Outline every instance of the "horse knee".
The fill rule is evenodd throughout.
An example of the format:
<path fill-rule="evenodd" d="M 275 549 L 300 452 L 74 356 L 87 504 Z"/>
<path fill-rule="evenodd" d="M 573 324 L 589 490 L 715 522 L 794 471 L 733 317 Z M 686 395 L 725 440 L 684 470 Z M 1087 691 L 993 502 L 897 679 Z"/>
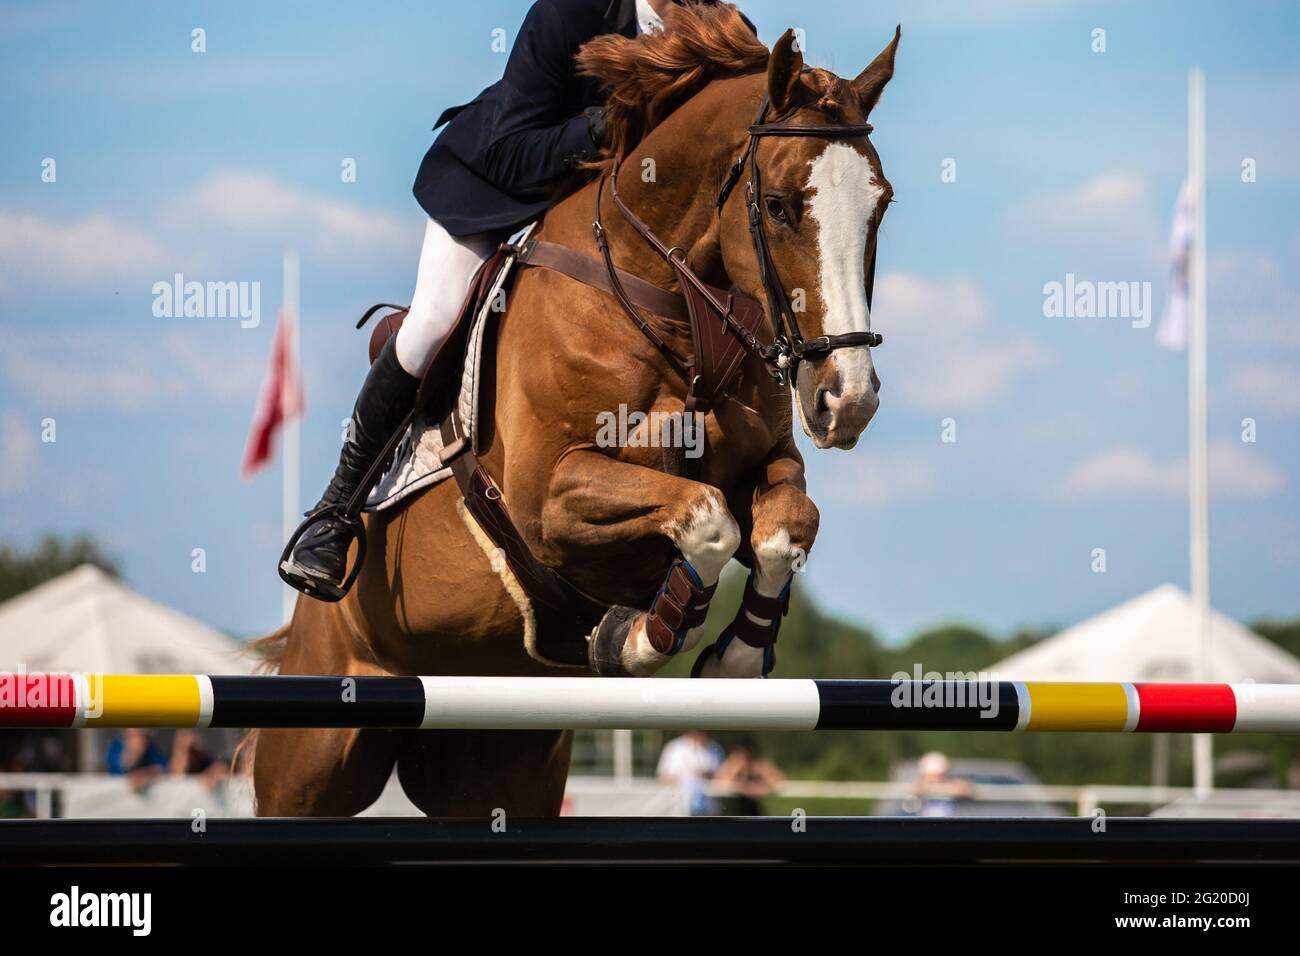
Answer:
<path fill-rule="evenodd" d="M 691 502 L 684 517 L 670 523 L 665 530 L 685 559 L 689 562 L 706 587 L 716 583 L 722 570 L 739 547 L 741 536 L 739 525 L 728 509 L 723 495 L 718 489 L 705 486 L 695 500 Z"/>

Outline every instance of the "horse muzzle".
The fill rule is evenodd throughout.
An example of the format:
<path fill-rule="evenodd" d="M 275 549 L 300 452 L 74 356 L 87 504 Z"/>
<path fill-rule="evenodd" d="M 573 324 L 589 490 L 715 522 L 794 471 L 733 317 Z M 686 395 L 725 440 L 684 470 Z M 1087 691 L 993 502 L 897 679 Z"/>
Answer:
<path fill-rule="evenodd" d="M 803 417 L 809 434 L 818 448 L 853 448 L 879 408 L 879 379 L 871 368 L 860 387 L 846 388 L 842 377 L 836 373 L 826 376 L 826 380 L 812 384 L 811 407 L 803 406 Z M 800 402 L 804 402 L 804 395 L 800 394 Z"/>

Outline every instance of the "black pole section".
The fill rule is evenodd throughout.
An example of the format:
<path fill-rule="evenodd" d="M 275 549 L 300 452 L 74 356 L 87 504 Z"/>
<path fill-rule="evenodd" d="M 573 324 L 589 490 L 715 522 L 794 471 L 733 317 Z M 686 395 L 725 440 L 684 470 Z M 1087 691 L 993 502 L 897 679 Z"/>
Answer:
<path fill-rule="evenodd" d="M 1019 716 L 1019 703 L 1014 684 L 1002 681 L 967 681 L 927 680 L 902 682 L 816 679 L 815 683 L 820 701 L 820 712 L 816 730 L 872 728 L 882 730 L 919 730 L 938 729 L 984 731 L 1010 731 L 1016 728 Z"/>
<path fill-rule="evenodd" d="M 209 819 L 204 833 L 193 833 L 190 820 L 17 820 L 0 822 L 0 860 L 5 864 L 152 864 L 265 865 L 584 861 L 730 861 L 809 864 L 924 864 L 1000 862 L 1130 862 L 1151 863 L 1300 862 L 1300 820 L 1109 818 L 1104 832 L 1095 831 L 1093 818 L 804 818 L 581 818 L 508 820 L 506 833 L 493 832 L 489 820 L 433 820 L 420 818 L 287 819 Z"/>
<path fill-rule="evenodd" d="M 239 677 L 212 676 L 214 702 L 211 726 L 216 727 L 282 728 L 289 727 L 355 728 L 416 728 L 422 723 L 425 704 L 423 686 L 418 677 L 366 677 L 278 676 L 262 680 Z"/>

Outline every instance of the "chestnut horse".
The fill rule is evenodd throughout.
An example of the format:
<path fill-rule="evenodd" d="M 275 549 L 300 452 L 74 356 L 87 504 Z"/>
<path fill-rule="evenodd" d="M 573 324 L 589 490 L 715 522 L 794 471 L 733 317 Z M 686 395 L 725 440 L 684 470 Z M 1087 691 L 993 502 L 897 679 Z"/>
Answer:
<path fill-rule="evenodd" d="M 689 601 L 704 602 L 733 556 L 752 568 L 750 586 L 732 629 L 774 632 L 793 569 L 814 543 L 820 515 L 805 491 L 804 466 L 793 438 L 790 386 L 775 379 L 761 358 L 748 351 L 724 399 L 713 404 L 705 420 L 707 451 L 695 480 L 665 472 L 660 450 L 647 441 L 612 448 L 597 438 L 604 412 L 681 413 L 687 385 L 610 295 L 546 268 L 517 269 L 496 339 L 490 427 L 480 438 L 480 461 L 499 486 L 520 533 L 538 560 L 611 609 L 601 627 L 622 674 L 647 675 L 699 643 L 704 628 Z M 620 198 L 707 283 L 763 299 L 764 287 L 749 220 L 744 176 L 719 207 L 718 187 L 744 151 L 756 111 L 766 94 L 770 117 L 787 124 L 864 127 L 849 137 L 775 136 L 752 140 L 763 194 L 754 198 L 776 273 L 795 305 L 804 339 L 869 332 L 867 273 L 882 217 L 892 193 L 864 125 L 893 71 L 898 35 L 855 80 L 820 69 L 806 69 L 790 31 L 768 53 L 731 6 L 669 8 L 670 30 L 661 35 L 600 37 L 582 48 L 577 65 L 608 88 L 613 144 L 600 169 L 607 175 L 618 158 Z M 535 621 L 527 598 L 466 510 L 454 481 L 429 488 L 398 514 L 368 515 L 370 550 L 353 590 L 336 605 L 300 597 L 291 623 L 265 640 L 278 648 L 281 673 L 344 675 L 573 675 L 539 660 L 527 638 Z M 353 815 L 375 801 L 395 766 L 404 791 L 423 812 L 434 816 L 553 815 L 559 812 L 569 765 L 569 731 L 385 731 L 346 729 L 276 729 L 257 732 L 254 763 L 257 809 L 263 815 Z M 852 448 L 877 409 L 879 383 L 866 345 L 811 356 L 796 366 L 794 398 L 805 431 L 818 448 Z M 678 291 L 674 271 L 628 222 L 605 187 L 599 212 L 617 266 L 666 290 Z M 597 258 L 592 226 L 598 194 L 593 181 L 555 204 L 533 236 Z M 762 641 L 723 640 L 703 651 L 696 668 L 703 676 L 757 677 L 772 664 Z M 649 602 L 673 585 L 670 564 L 691 592 L 672 647 L 657 639 Z M 678 354 L 691 354 L 691 331 L 683 322 L 652 315 L 654 331 Z M 776 335 L 770 308 L 754 338 L 768 344 Z"/>

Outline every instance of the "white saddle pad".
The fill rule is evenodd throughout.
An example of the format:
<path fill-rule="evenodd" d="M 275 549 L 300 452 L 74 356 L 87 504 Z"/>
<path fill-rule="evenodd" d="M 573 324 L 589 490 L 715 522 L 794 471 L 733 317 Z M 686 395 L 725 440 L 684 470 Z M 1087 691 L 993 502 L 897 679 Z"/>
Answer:
<path fill-rule="evenodd" d="M 365 511 L 380 511 L 393 507 L 417 492 L 443 481 L 451 475 L 450 467 L 443 464 L 441 456 L 443 445 L 439 422 L 418 415 L 395 450 L 393 463 L 371 491 L 365 506 Z M 479 387 L 482 375 L 483 345 L 493 311 L 504 298 L 499 295 L 515 264 L 514 257 L 507 257 L 480 309 L 471 319 L 465 362 L 457 403 L 459 415 L 475 452 L 479 451 L 477 426 L 480 407 Z M 516 241 L 523 242 L 534 228 L 530 225 Z"/>

